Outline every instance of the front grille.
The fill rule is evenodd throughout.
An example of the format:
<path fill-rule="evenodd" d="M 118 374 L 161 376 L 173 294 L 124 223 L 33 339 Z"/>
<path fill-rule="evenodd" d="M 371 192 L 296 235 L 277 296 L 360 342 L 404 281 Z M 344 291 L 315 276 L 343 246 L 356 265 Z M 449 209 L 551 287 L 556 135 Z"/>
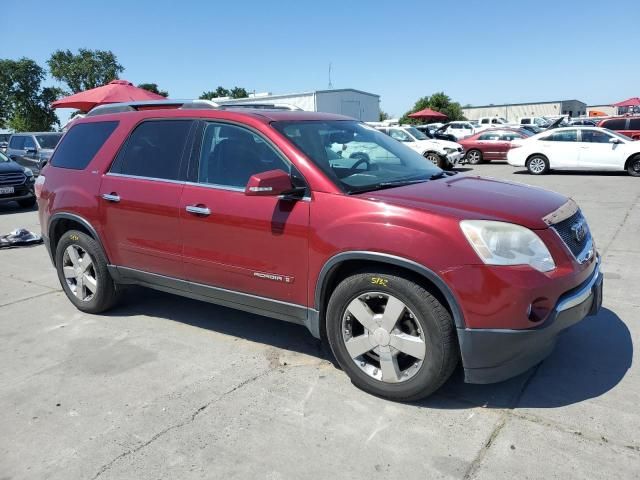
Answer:
<path fill-rule="evenodd" d="M 0 173 L 0 186 L 14 186 L 21 185 L 25 183 L 26 177 L 23 173 L 19 172 L 12 172 L 10 173 Z"/>
<path fill-rule="evenodd" d="M 579 210 L 568 218 L 553 225 L 552 228 L 557 232 L 574 256 L 577 257 L 584 249 L 592 237 L 585 218 Z M 576 237 L 575 229 L 580 223 L 582 221 L 585 231 L 583 237 L 579 241 Z"/>

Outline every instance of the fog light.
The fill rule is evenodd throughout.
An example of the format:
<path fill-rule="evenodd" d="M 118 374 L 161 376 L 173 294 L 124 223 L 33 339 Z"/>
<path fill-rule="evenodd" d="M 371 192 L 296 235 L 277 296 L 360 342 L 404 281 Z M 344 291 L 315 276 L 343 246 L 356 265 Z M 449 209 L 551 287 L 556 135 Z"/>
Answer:
<path fill-rule="evenodd" d="M 533 301 L 528 307 L 527 312 L 527 316 L 530 321 L 538 323 L 546 320 L 551 310 L 551 305 L 549 300 L 545 297 L 540 297 Z"/>

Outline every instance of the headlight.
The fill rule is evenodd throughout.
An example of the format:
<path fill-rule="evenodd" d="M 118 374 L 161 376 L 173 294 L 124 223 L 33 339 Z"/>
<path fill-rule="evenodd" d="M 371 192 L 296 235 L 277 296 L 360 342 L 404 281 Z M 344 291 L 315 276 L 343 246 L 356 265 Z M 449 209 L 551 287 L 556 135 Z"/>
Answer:
<path fill-rule="evenodd" d="M 530 229 L 517 225 L 503 222 L 480 220 L 465 220 L 460 222 L 461 228 L 468 241 L 485 264 L 494 265 L 529 265 L 540 272 L 546 272 L 555 269 L 555 263 L 548 249 L 539 237 Z"/>
<path fill-rule="evenodd" d="M 447 147 L 443 150 L 448 154 L 454 153 L 458 151 L 457 148 L 451 148 Z"/>
<path fill-rule="evenodd" d="M 26 167 L 23 167 L 24 173 L 27 177 L 33 177 L 33 175 L 34 175 L 32 170 Z"/>

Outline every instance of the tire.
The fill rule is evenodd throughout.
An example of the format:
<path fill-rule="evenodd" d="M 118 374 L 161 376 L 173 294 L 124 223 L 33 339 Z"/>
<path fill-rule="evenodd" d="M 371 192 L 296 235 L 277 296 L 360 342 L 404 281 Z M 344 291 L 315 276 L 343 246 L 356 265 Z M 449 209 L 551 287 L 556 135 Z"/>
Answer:
<path fill-rule="evenodd" d="M 398 401 L 414 401 L 430 395 L 443 385 L 455 369 L 458 359 L 458 351 L 453 321 L 445 307 L 423 287 L 407 279 L 385 270 L 360 272 L 343 280 L 332 293 L 327 307 L 326 332 L 331 349 L 339 365 L 347 374 L 355 386 L 374 395 Z M 388 308 L 392 309 L 388 324 L 384 315 Z M 370 312 L 384 314 L 374 318 Z"/>
<path fill-rule="evenodd" d="M 483 155 L 481 151 L 476 149 L 473 149 L 468 151 L 465 157 L 468 163 L 473 165 L 477 165 L 478 164 L 483 163 Z"/>
<path fill-rule="evenodd" d="M 99 313 L 109 310 L 118 300 L 119 292 L 116 285 L 108 271 L 106 257 L 101 247 L 94 239 L 82 232 L 71 230 L 64 233 L 60 239 L 56 248 L 55 262 L 59 280 L 64 291 L 68 298 L 79 310 L 89 313 Z M 78 278 L 82 279 L 80 286 Z M 87 254 L 91 262 L 87 261 Z M 74 251 L 76 256 L 71 256 Z"/>
<path fill-rule="evenodd" d="M 548 159 L 543 155 L 536 154 L 532 156 L 528 159 L 526 163 L 526 167 L 530 174 L 535 175 L 542 175 L 548 173 L 550 169 Z"/>
<path fill-rule="evenodd" d="M 630 159 L 627 165 L 627 170 L 629 174 L 630 175 L 636 177 L 640 177 L 640 155 L 636 155 Z"/>
<path fill-rule="evenodd" d="M 18 200 L 18 203 L 20 207 L 25 208 L 33 208 L 36 204 L 37 200 L 35 196 L 34 196 L 27 199 Z"/>
<path fill-rule="evenodd" d="M 438 153 L 434 152 L 425 152 L 424 157 L 433 164 L 442 169 L 446 169 L 447 164 L 449 163 L 447 159 L 441 157 Z"/>

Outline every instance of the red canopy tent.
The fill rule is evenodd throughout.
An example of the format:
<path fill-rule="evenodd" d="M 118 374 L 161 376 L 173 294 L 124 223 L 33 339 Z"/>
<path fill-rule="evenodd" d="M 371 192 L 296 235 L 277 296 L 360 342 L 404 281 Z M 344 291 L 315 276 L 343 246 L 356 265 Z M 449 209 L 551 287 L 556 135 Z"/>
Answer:
<path fill-rule="evenodd" d="M 444 120 L 448 118 L 447 116 L 441 113 L 428 108 L 424 109 L 414 113 L 407 115 L 412 118 L 417 118 L 427 120 Z"/>
<path fill-rule="evenodd" d="M 86 112 L 99 105 L 122 102 L 152 100 L 161 100 L 166 99 L 162 96 L 134 86 L 131 82 L 124 80 L 113 80 L 109 84 L 68 96 L 56 101 L 50 105 L 54 108 L 74 108 Z"/>
<path fill-rule="evenodd" d="M 627 107 L 640 106 L 640 98 L 638 97 L 632 97 L 628 99 L 614 104 L 611 106 L 620 107 Z"/>

